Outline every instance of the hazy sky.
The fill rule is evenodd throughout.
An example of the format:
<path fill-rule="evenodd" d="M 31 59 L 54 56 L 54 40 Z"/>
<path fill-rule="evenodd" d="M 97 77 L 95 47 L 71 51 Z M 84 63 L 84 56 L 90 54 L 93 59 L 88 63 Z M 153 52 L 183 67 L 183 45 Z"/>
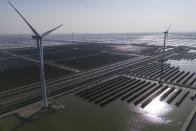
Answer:
<path fill-rule="evenodd" d="M 59 29 L 56 33 L 67 33 L 71 32 L 84 33 L 111 33 L 130 32 L 160 32 L 164 30 L 172 23 L 172 31 L 176 32 L 179 31 L 196 31 L 196 0 L 10 0 L 21 12 L 27 19 L 38 31 L 43 32 L 60 24 L 64 24 L 63 28 Z M 19 17 L 11 8 L 8 4 L 6 0 L 0 0 L 0 33 L 31 33 L 31 32 L 24 23 Z"/>

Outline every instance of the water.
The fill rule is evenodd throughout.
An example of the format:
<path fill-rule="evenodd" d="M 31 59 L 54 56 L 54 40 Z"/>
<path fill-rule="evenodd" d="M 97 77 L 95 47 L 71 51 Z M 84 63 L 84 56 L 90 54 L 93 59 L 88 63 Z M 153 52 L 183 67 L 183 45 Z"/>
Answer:
<path fill-rule="evenodd" d="M 138 44 L 157 45 L 162 45 L 163 43 L 163 33 L 131 33 L 101 34 L 77 34 L 77 32 L 74 36 L 73 40 L 75 41 L 86 42 L 107 43 L 120 44 Z M 0 35 L 0 49 L 11 48 L 16 48 L 29 47 L 36 46 L 35 41 L 31 39 L 31 35 Z M 185 46 L 196 47 L 196 33 L 170 33 L 169 36 L 169 40 L 167 45 L 178 46 L 183 45 Z M 46 38 L 45 39 L 43 43 L 45 45 L 56 45 L 73 44 L 70 42 L 66 42 L 68 41 L 72 41 L 72 35 L 71 33 L 69 34 L 60 34 L 50 35 Z M 48 41 L 48 40 L 52 40 L 53 41 Z"/>
<path fill-rule="evenodd" d="M 186 117 L 189 115 L 190 111 L 189 109 L 192 108 L 196 101 L 191 102 L 187 103 L 186 101 L 182 104 L 187 108 L 177 108 L 173 105 L 169 105 L 163 102 L 161 102 L 157 99 L 153 100 L 148 106 L 143 109 L 135 106 L 131 104 L 130 105 L 119 100 L 117 100 L 109 105 L 105 107 L 101 108 L 98 106 L 91 103 L 85 101 L 72 95 L 69 95 L 56 100 L 66 106 L 64 109 L 58 112 L 52 113 L 45 117 L 37 120 L 31 121 L 25 121 L 21 119 L 14 115 L 0 120 L 0 131 L 41 131 L 45 130 L 50 131 L 60 131 L 64 130 L 73 131 L 130 131 L 157 131 L 157 129 L 160 131 L 165 131 L 165 130 L 169 131 L 180 130 L 180 129 L 185 121 Z M 155 108 L 155 104 L 157 107 L 159 108 Z"/>
<path fill-rule="evenodd" d="M 169 60 L 166 62 L 171 64 L 171 66 L 179 67 L 180 69 L 181 70 L 193 72 L 196 72 L 196 59 L 192 60 L 187 60 L 184 59 L 180 60 Z"/>

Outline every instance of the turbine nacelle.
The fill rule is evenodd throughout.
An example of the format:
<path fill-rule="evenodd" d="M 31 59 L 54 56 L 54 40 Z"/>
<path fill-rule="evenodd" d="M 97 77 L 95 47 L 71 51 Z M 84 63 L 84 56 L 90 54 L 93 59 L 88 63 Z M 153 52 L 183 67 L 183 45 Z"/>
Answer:
<path fill-rule="evenodd" d="M 165 32 L 162 33 L 167 34 L 168 34 L 171 27 L 171 24 Z"/>
<path fill-rule="evenodd" d="M 37 35 L 32 36 L 32 38 L 36 40 L 42 39 L 42 37 Z"/>

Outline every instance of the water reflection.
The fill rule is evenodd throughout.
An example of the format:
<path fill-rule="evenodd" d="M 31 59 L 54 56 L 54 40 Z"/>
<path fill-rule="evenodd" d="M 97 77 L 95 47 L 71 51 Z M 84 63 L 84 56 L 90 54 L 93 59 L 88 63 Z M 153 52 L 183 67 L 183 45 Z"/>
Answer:
<path fill-rule="evenodd" d="M 162 93 L 162 94 L 157 97 L 149 104 L 144 108 L 145 113 L 145 117 L 152 122 L 159 123 L 167 123 L 171 122 L 171 120 L 167 120 L 166 117 L 167 114 L 172 111 L 172 106 L 162 101 L 160 101 L 160 97 L 166 92 L 171 88 L 169 88 Z"/>
<path fill-rule="evenodd" d="M 171 64 L 171 66 L 179 67 L 181 71 L 182 70 L 188 71 L 195 72 L 196 72 L 195 66 L 196 64 L 196 59 L 194 60 L 187 60 L 184 59 L 180 60 L 168 60 L 167 63 Z"/>
<path fill-rule="evenodd" d="M 157 98 L 155 99 L 148 105 L 144 108 L 145 111 L 151 114 L 153 114 L 159 116 L 166 114 L 167 112 L 171 110 L 171 106 L 170 106 L 164 102 L 162 102 Z"/>
<path fill-rule="evenodd" d="M 192 49 L 191 49 L 187 52 L 190 53 L 196 53 L 196 50 Z"/>

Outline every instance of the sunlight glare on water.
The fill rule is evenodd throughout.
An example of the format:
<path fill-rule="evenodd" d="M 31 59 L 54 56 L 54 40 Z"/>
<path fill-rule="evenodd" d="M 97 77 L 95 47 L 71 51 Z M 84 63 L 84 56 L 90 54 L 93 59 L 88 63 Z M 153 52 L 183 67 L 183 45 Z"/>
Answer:
<path fill-rule="evenodd" d="M 172 65 L 170 66 L 179 67 L 181 71 L 182 70 L 193 72 L 196 72 L 195 65 L 196 67 L 196 59 L 192 60 L 187 60 L 184 59 L 180 60 L 169 60 L 166 62 Z"/>
<path fill-rule="evenodd" d="M 149 104 L 144 108 L 145 113 L 146 112 L 145 116 L 148 117 L 146 118 L 153 122 L 164 123 L 168 123 L 172 121 L 170 120 L 165 120 L 167 119 L 162 116 L 164 116 L 168 113 L 172 111 L 172 106 L 171 106 L 168 104 L 162 101 L 160 101 L 160 97 L 166 92 L 171 88 L 169 88 L 162 93 L 162 94 L 157 97 Z"/>

